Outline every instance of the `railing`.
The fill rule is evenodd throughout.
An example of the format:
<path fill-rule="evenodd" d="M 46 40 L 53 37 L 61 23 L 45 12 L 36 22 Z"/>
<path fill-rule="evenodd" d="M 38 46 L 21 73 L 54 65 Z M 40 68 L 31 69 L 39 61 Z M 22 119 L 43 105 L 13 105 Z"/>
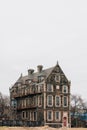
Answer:
<path fill-rule="evenodd" d="M 42 93 L 44 91 L 30 91 L 32 92 L 20 93 L 16 93 L 12 94 L 13 99 L 14 98 L 21 97 L 25 96 L 24 97 L 28 95 L 33 95 Z"/>
<path fill-rule="evenodd" d="M 27 106 L 19 106 L 18 105 L 17 110 L 22 110 L 32 108 L 36 108 L 38 106 L 36 105 L 29 105 Z"/>

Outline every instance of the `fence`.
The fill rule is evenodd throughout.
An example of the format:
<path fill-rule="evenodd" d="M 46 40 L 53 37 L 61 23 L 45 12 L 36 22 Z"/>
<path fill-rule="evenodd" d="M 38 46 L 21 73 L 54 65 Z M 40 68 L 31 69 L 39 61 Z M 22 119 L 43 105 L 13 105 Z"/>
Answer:
<path fill-rule="evenodd" d="M 35 122 L 33 121 L 29 121 L 17 120 L 13 121 L 15 120 L 1 120 L 0 122 L 0 126 L 25 126 L 32 127 L 39 126 L 43 126 L 44 124 L 44 123 L 39 121 Z"/>

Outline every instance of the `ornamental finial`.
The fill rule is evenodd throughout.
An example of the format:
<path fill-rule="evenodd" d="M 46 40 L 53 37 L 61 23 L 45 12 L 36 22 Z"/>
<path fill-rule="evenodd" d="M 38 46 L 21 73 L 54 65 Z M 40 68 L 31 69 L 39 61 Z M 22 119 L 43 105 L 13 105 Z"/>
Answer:
<path fill-rule="evenodd" d="M 57 62 L 57 66 L 59 64 L 58 60 Z"/>

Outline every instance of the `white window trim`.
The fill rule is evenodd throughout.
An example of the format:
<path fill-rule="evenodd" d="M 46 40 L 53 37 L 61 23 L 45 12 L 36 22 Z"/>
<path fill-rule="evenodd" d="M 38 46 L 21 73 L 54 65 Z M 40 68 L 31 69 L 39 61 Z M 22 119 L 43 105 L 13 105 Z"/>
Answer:
<path fill-rule="evenodd" d="M 67 85 L 63 85 L 62 92 L 64 93 L 68 93 L 68 86 Z M 66 87 L 66 92 L 64 92 L 64 87 Z"/>
<path fill-rule="evenodd" d="M 55 105 L 56 107 L 60 107 L 61 105 L 61 97 L 57 95 L 55 97 Z M 56 97 L 59 97 L 59 105 L 56 105 Z"/>
<path fill-rule="evenodd" d="M 43 90 L 44 85 L 43 84 L 39 84 L 38 87 L 38 92 L 42 92 Z"/>
<path fill-rule="evenodd" d="M 68 107 L 68 100 L 68 96 L 63 96 L 63 107 L 67 107 Z M 64 97 L 66 97 L 67 99 L 67 105 L 65 106 L 64 105 Z"/>
<path fill-rule="evenodd" d="M 28 119 L 29 115 L 28 116 L 29 112 L 27 110 L 25 114 L 26 114 L 26 119 Z"/>
<path fill-rule="evenodd" d="M 53 84 L 49 84 L 51 83 L 47 84 L 47 92 L 53 92 Z M 51 87 L 52 91 L 49 91 L 48 86 L 49 85 L 51 85 L 52 89 Z"/>
<path fill-rule="evenodd" d="M 55 75 L 55 80 L 56 82 L 60 82 L 60 75 Z M 58 76 L 58 80 L 57 78 Z"/>
<path fill-rule="evenodd" d="M 55 121 L 60 121 L 61 119 L 61 112 L 59 111 L 55 111 Z M 59 119 L 56 119 L 56 112 L 59 112 Z"/>
<path fill-rule="evenodd" d="M 53 105 L 53 95 L 48 95 L 47 98 L 47 106 L 52 107 Z M 48 97 L 51 96 L 52 98 L 52 105 L 49 105 L 48 102 Z"/>
<path fill-rule="evenodd" d="M 53 111 L 52 110 L 48 110 L 47 113 L 47 120 L 49 121 L 53 121 Z M 52 112 L 52 119 L 49 119 L 48 116 L 48 112 Z"/>

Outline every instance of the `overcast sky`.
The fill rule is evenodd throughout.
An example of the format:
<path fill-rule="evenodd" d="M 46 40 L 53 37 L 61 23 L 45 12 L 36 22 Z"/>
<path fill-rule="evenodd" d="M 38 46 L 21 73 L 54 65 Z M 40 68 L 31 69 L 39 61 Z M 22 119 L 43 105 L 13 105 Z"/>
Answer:
<path fill-rule="evenodd" d="M 68 79 L 71 80 L 71 93 L 80 94 L 83 98 L 87 100 L 87 0 L 1 0 L 0 3 L 0 91 L 4 94 L 8 94 L 9 96 L 9 87 L 11 87 L 16 81 L 19 77 L 22 72 L 24 74 L 22 75 L 27 75 L 27 70 L 30 68 L 34 68 L 36 71 L 37 65 L 42 64 L 44 67 L 44 69 L 50 67 L 55 66 L 58 59 L 59 64 L 64 72 Z"/>

